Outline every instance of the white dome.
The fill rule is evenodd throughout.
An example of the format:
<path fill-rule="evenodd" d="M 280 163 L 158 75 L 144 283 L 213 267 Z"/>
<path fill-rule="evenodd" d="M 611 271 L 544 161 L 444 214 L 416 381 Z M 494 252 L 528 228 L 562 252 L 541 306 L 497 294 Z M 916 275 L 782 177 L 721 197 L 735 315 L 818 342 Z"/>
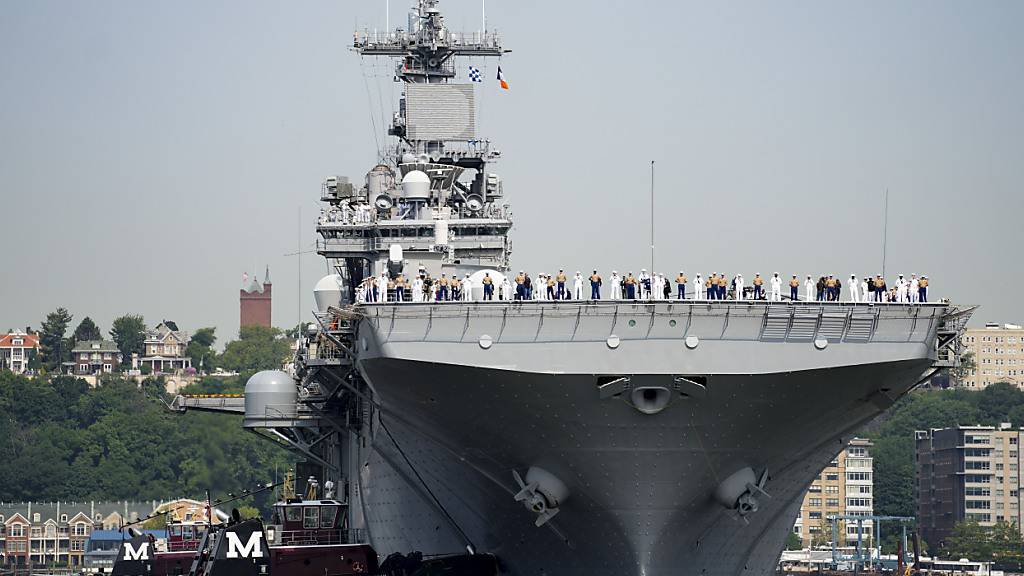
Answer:
<path fill-rule="evenodd" d="M 333 274 L 321 278 L 314 287 L 314 297 L 317 309 L 321 313 L 326 312 L 329 306 L 341 307 L 342 293 L 341 276 L 337 274 Z"/>
<path fill-rule="evenodd" d="M 412 170 L 403 177 L 402 184 L 402 194 L 405 199 L 410 200 L 427 200 L 430 196 L 430 177 L 425 173 L 418 170 Z"/>

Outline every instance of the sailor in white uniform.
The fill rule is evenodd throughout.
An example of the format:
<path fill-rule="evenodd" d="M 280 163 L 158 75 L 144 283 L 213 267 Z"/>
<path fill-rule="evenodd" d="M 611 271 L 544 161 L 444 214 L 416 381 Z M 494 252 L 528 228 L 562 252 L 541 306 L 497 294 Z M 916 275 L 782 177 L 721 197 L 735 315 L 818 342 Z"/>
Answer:
<path fill-rule="evenodd" d="M 738 274 L 734 280 L 735 284 L 735 300 L 745 300 L 744 291 L 744 280 L 742 274 Z"/>
<path fill-rule="evenodd" d="M 573 298 L 576 300 L 583 300 L 583 279 L 580 271 L 577 271 L 574 276 L 573 293 Z"/>
<path fill-rule="evenodd" d="M 661 274 L 652 274 L 652 288 L 653 294 L 651 295 L 651 299 L 659 300 L 662 299 L 663 289 L 664 282 Z"/>
<path fill-rule="evenodd" d="M 851 274 L 849 279 L 850 299 L 851 302 L 856 302 L 860 301 L 859 290 L 859 284 L 857 280 L 855 275 Z"/>
<path fill-rule="evenodd" d="M 771 301 L 781 301 L 781 279 L 776 271 L 770 281 L 771 289 Z"/>
<path fill-rule="evenodd" d="M 424 282 L 420 276 L 416 276 L 412 283 L 411 294 L 412 298 L 412 302 L 422 302 L 423 298 L 423 290 Z"/>
<path fill-rule="evenodd" d="M 897 302 L 902 303 L 907 302 L 907 283 L 902 274 L 899 275 L 897 282 Z"/>
<path fill-rule="evenodd" d="M 702 295 L 705 290 L 704 284 L 705 282 L 701 274 L 697 273 L 694 279 L 693 288 L 694 286 L 693 295 L 693 300 L 700 300 Z"/>
<path fill-rule="evenodd" d="M 512 300 L 512 291 L 511 284 L 507 276 L 503 278 L 500 289 L 499 299 L 504 300 Z"/>
<path fill-rule="evenodd" d="M 638 282 L 639 299 L 650 299 L 650 296 L 648 288 L 651 282 L 651 278 L 647 273 L 646 269 L 642 269 L 637 278 Z"/>
<path fill-rule="evenodd" d="M 546 291 L 547 283 L 544 274 L 538 274 L 533 285 L 534 300 L 546 300 Z"/>
<path fill-rule="evenodd" d="M 618 275 L 617 271 L 613 271 L 610 279 L 611 285 L 611 300 L 621 300 L 623 296 L 622 293 L 622 278 Z"/>
<path fill-rule="evenodd" d="M 461 293 L 463 301 L 468 302 L 472 302 L 472 288 L 473 286 L 469 274 L 467 273 L 462 281 L 461 286 Z"/>
<path fill-rule="evenodd" d="M 388 277 L 386 273 L 382 271 L 379 276 L 377 281 L 377 285 L 379 289 L 379 297 L 381 302 L 385 302 L 389 301 L 388 285 L 389 285 Z"/>
<path fill-rule="evenodd" d="M 919 300 L 919 288 L 920 286 L 918 278 L 916 274 L 912 274 L 911 279 L 909 285 L 909 298 L 910 302 L 917 303 Z"/>
<path fill-rule="evenodd" d="M 864 278 L 860 283 L 861 293 L 861 302 L 871 302 L 872 297 L 869 286 L 870 286 L 868 278 Z"/>

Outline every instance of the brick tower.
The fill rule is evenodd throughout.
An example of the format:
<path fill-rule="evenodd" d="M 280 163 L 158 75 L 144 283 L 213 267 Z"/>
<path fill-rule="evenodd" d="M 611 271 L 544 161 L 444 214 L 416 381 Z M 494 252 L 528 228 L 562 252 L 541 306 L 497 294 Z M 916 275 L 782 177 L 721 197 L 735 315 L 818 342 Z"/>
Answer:
<path fill-rule="evenodd" d="M 245 279 L 239 295 L 240 299 L 240 326 L 260 326 L 271 327 L 272 285 L 269 274 L 269 267 L 267 267 L 263 284 L 259 284 L 254 274 L 247 286 Z"/>

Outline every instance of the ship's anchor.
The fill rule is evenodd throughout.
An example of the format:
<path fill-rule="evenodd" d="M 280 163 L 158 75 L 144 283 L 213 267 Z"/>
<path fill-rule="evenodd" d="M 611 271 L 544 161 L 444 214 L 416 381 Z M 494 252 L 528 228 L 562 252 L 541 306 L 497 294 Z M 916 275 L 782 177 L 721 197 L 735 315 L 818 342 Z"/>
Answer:
<path fill-rule="evenodd" d="M 560 510 L 559 506 L 569 495 L 568 489 L 563 482 L 546 470 L 536 467 L 530 467 L 527 472 L 525 482 L 517 471 L 513 470 L 513 476 L 521 490 L 514 497 L 515 501 L 522 501 L 527 508 L 538 515 L 535 524 L 538 528 L 551 520 Z"/>
<path fill-rule="evenodd" d="M 768 472 L 767 467 L 758 478 L 750 466 L 739 470 L 720 483 L 715 492 L 715 499 L 725 507 L 733 510 L 735 518 L 749 524 L 748 515 L 758 511 L 760 503 L 758 499 L 762 496 L 768 498 L 772 497 L 763 489 L 768 479 Z"/>

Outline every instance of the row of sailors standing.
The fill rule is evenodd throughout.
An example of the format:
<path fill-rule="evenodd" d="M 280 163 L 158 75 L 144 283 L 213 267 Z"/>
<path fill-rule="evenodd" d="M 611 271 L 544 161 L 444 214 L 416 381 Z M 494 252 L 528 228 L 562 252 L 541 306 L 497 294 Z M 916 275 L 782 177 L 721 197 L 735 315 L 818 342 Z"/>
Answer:
<path fill-rule="evenodd" d="M 712 273 L 705 279 L 699 272 L 694 279 L 692 291 L 688 292 L 689 279 L 681 270 L 675 280 L 677 300 L 684 300 L 692 293 L 692 299 L 723 300 L 730 299 L 745 300 L 749 299 L 779 301 L 783 300 L 783 280 L 776 272 L 767 280 L 757 273 L 748 287 L 742 274 L 738 274 L 730 282 L 724 274 Z M 927 303 L 929 278 L 913 274 L 909 280 L 900 274 L 894 287 L 889 289 L 881 275 L 877 275 L 873 278 L 866 277 L 858 283 L 855 275 L 851 275 L 848 285 L 848 302 L 868 302 Z M 644 268 L 637 277 L 631 271 L 624 277 L 613 271 L 610 279 L 612 299 L 670 300 L 672 291 L 670 280 L 660 273 L 650 275 Z M 816 283 L 809 275 L 803 284 L 805 301 L 840 301 L 843 283 L 833 275 L 820 277 Z M 590 277 L 591 300 L 600 299 L 603 280 L 595 269 Z M 789 300 L 798 301 L 801 283 L 795 274 L 788 282 Z"/>
<path fill-rule="evenodd" d="M 368 204 L 358 203 L 353 206 L 346 202 L 342 202 L 340 207 L 331 207 L 326 209 L 322 209 L 318 221 L 319 225 L 330 223 L 350 224 L 371 223 L 373 212 Z"/>
<path fill-rule="evenodd" d="M 468 273 L 461 279 L 454 275 L 450 278 L 444 273 L 436 280 L 422 272 L 410 281 L 399 275 L 392 280 L 385 273 L 364 279 L 356 295 L 359 302 L 404 301 L 418 302 L 439 301 L 472 301 L 474 286 Z M 535 280 L 522 270 L 514 278 L 514 289 L 506 276 L 499 284 L 487 272 L 480 281 L 484 300 L 533 300 L 538 301 L 583 300 L 585 281 L 579 270 L 574 274 L 570 291 L 568 276 L 561 269 L 557 275 L 538 274 Z M 691 291 L 686 290 L 690 279 L 681 271 L 675 279 L 676 299 L 737 300 L 759 300 L 782 301 L 783 281 L 777 272 L 767 280 L 757 273 L 748 287 L 742 273 L 729 281 L 724 274 L 712 273 L 705 279 L 699 272 L 694 278 Z M 847 302 L 928 303 L 928 277 L 914 274 L 908 280 L 900 273 L 894 287 L 889 288 L 881 275 L 863 278 L 859 283 L 853 274 L 847 284 Z M 648 274 L 644 268 L 636 277 L 631 271 L 624 277 L 613 271 L 610 279 L 612 300 L 670 300 L 672 296 L 671 281 L 662 273 Z M 840 301 L 844 284 L 833 275 L 822 276 L 815 282 L 809 274 L 803 284 L 803 301 Z M 600 300 L 603 280 L 595 269 L 589 278 L 591 300 Z M 801 300 L 799 293 L 801 284 L 795 274 L 788 282 L 789 300 Z"/>
<path fill-rule="evenodd" d="M 408 302 L 455 301 L 472 302 L 474 284 L 467 273 L 461 279 L 454 274 L 450 277 L 444 272 L 438 279 L 434 279 L 422 272 L 410 281 L 400 274 L 392 280 L 383 272 L 379 276 L 364 278 L 356 293 L 357 303 L 372 303 L 384 301 Z M 494 300 L 497 292 L 499 300 L 511 299 L 512 289 L 507 277 L 498 285 L 488 272 L 481 280 L 484 300 Z"/>

